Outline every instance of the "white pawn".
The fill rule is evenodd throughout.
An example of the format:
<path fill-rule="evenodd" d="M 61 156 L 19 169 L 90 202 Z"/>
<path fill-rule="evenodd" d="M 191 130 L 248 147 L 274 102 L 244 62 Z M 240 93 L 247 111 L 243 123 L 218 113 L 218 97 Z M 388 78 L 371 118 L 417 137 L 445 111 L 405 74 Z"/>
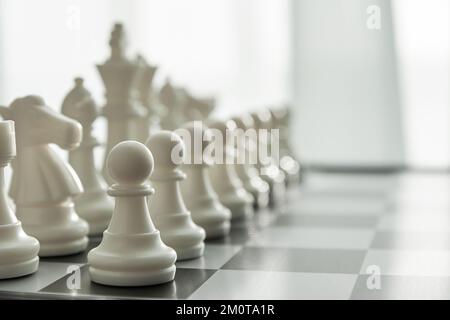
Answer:
<path fill-rule="evenodd" d="M 23 231 L 21 223 L 16 217 L 10 208 L 7 202 L 7 197 L 4 182 L 4 169 L 16 155 L 15 134 L 13 121 L 0 121 L 0 279 L 19 277 L 36 272 L 38 268 L 39 260 L 38 256 L 39 248 L 39 242 L 34 238 L 29 236 Z"/>
<path fill-rule="evenodd" d="M 203 126 L 201 122 L 195 121 L 185 125 L 182 129 L 187 131 L 179 131 L 187 134 L 180 135 L 185 140 L 190 156 L 190 161 L 186 162 L 182 169 L 187 174 L 187 179 L 181 183 L 181 189 L 184 201 L 187 207 L 190 211 L 194 222 L 205 229 L 207 239 L 223 237 L 229 234 L 230 226 L 231 213 L 229 209 L 224 207 L 220 202 L 217 195 L 213 189 L 208 174 L 208 168 L 212 159 L 205 158 L 204 153 L 205 149 L 209 143 L 209 132 L 207 128 Z"/>
<path fill-rule="evenodd" d="M 70 150 L 78 147 L 82 139 L 82 129 L 79 123 L 65 116 L 55 112 L 46 105 L 44 100 L 37 96 L 27 96 L 13 101 L 9 108 L 0 107 L 0 113 L 7 118 L 15 121 L 17 140 L 17 157 L 14 162 L 10 194 L 16 204 L 16 215 L 21 221 L 25 232 L 37 238 L 40 243 L 39 256 L 60 256 L 78 253 L 86 249 L 88 242 L 87 234 L 89 228 L 87 222 L 79 218 L 74 208 L 73 198 L 83 192 L 81 183 L 73 168 L 53 149 L 53 144 L 57 145 L 63 149 Z"/>
<path fill-rule="evenodd" d="M 115 146 L 111 151 L 107 159 L 107 171 L 116 183 L 109 188 L 108 194 L 115 198 L 115 209 L 109 227 L 104 233 L 102 241 L 99 246 L 89 252 L 88 257 L 89 269 L 92 281 L 102 284 L 116 286 L 142 286 L 158 284 L 168 282 L 174 279 L 176 269 L 175 265 L 176 257 L 175 251 L 164 244 L 161 240 L 160 233 L 153 224 L 149 214 L 146 197 L 154 193 L 154 191 L 147 182 L 152 172 L 154 163 L 152 153 L 142 144 L 135 141 L 124 141 Z"/>
<path fill-rule="evenodd" d="M 288 106 L 282 108 L 272 109 L 270 110 L 272 117 L 272 127 L 279 130 L 280 134 L 279 144 L 280 150 L 280 168 L 285 172 L 286 176 L 286 182 L 288 186 L 295 185 L 299 183 L 301 179 L 301 172 L 300 163 L 296 156 L 291 147 L 289 130 L 290 114 Z"/>
<path fill-rule="evenodd" d="M 255 155 L 254 152 L 256 149 L 257 140 L 251 140 L 251 135 L 246 136 L 247 130 L 254 130 L 254 122 L 252 117 L 248 113 L 241 116 L 234 117 L 233 120 L 236 124 L 237 128 L 243 131 L 244 136 L 238 136 L 237 146 L 240 152 L 249 157 L 245 157 L 246 163 L 236 164 L 236 171 L 244 186 L 247 191 L 252 194 L 255 200 L 255 207 L 261 209 L 267 207 L 269 203 L 270 193 L 270 188 L 268 183 L 262 179 L 259 175 L 258 169 L 255 167 L 256 163 L 250 163 L 251 157 Z M 245 145 L 247 141 L 249 145 Z M 245 140 L 247 136 L 248 141 Z M 255 160 L 257 160 L 255 156 Z"/>
<path fill-rule="evenodd" d="M 261 177 L 263 179 L 270 185 L 270 202 L 272 206 L 281 204 L 285 201 L 286 191 L 285 181 L 286 177 L 283 171 L 280 169 L 276 159 L 271 156 L 269 156 L 268 162 L 258 157 L 258 163 L 257 167 L 262 172 Z M 255 129 L 259 131 L 265 130 L 270 131 L 272 128 L 272 122 L 270 111 L 266 109 L 265 109 L 252 113 L 251 115 L 254 121 Z M 266 135 L 259 135 L 258 133 L 257 148 L 258 156 L 261 154 L 259 148 L 265 148 L 267 152 L 271 149 L 271 139 Z"/>
<path fill-rule="evenodd" d="M 253 196 L 244 189 L 243 185 L 236 172 L 235 163 L 226 163 L 228 159 L 235 159 L 234 149 L 229 143 L 229 136 L 236 127 L 234 121 L 217 121 L 210 124 L 210 128 L 215 129 L 218 136 L 220 132 L 221 141 L 216 137 L 212 145 L 216 154 L 216 163 L 211 167 L 210 174 L 212 185 L 214 189 L 217 193 L 222 204 L 231 210 L 233 220 L 247 219 L 254 215 L 253 204 L 254 201 Z M 217 156 L 217 152 L 223 153 L 223 157 Z"/>
<path fill-rule="evenodd" d="M 153 174 L 150 179 L 156 190 L 156 195 L 149 200 L 150 212 L 156 227 L 160 230 L 163 241 L 177 252 L 178 260 L 182 260 L 196 258 L 203 255 L 205 234 L 204 229 L 196 225 L 193 221 L 190 213 L 185 206 L 180 189 L 179 182 L 185 179 L 185 175 L 178 167 L 183 163 L 185 148 L 184 144 L 180 137 L 171 131 L 161 131 L 152 135 L 148 140 L 146 144 L 154 155 L 155 163 L 155 169 Z"/>
<path fill-rule="evenodd" d="M 62 105 L 62 113 L 69 117 L 79 121 L 83 128 L 83 138 L 79 147 L 69 152 L 69 162 L 77 173 L 83 185 L 84 192 L 74 199 L 76 210 L 80 217 L 84 219 L 89 223 L 89 235 L 101 235 L 108 225 L 113 211 L 113 203 L 106 193 L 106 184 L 101 175 L 97 172 L 94 159 L 94 148 L 99 146 L 99 142 L 92 134 L 92 125 L 99 113 L 96 105 L 90 93 L 83 85 L 83 79 L 76 77 L 74 87 L 65 98 Z"/>

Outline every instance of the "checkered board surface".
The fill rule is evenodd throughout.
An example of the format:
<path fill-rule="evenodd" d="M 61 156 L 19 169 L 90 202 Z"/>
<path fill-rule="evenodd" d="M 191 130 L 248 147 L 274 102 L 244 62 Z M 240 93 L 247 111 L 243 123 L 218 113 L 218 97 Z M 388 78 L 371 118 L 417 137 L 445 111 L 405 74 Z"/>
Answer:
<path fill-rule="evenodd" d="M 153 299 L 433 299 L 450 299 L 450 176 L 429 174 L 405 174 L 375 175 L 308 173 L 302 187 L 290 191 L 284 208 L 258 212 L 252 221 L 246 224 L 235 224 L 229 237 L 222 240 L 208 241 L 203 258 L 178 263 L 175 281 L 162 285 L 138 288 L 117 288 L 99 285 L 90 282 L 85 253 L 72 256 L 48 259 L 41 259 L 39 271 L 33 275 L 17 279 L 0 281 L 0 298 L 12 298 Z M 81 285 L 79 289 L 69 289 L 67 268 L 75 264 L 81 267 Z M 90 248 L 95 247 L 100 239 L 91 239 Z"/>

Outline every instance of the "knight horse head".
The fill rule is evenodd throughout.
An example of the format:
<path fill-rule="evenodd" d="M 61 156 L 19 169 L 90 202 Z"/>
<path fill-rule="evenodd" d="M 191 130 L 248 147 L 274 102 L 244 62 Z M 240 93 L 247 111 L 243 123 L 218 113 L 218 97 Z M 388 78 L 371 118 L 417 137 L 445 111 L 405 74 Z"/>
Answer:
<path fill-rule="evenodd" d="M 16 129 L 17 143 L 18 147 L 33 146 L 54 143 L 64 149 L 70 150 L 76 148 L 80 144 L 82 137 L 81 125 L 77 122 L 69 118 L 54 111 L 46 105 L 44 100 L 38 96 L 26 96 L 15 100 L 11 103 L 10 108 L 0 107 L 0 114 L 6 119 L 14 120 L 16 124 Z"/>

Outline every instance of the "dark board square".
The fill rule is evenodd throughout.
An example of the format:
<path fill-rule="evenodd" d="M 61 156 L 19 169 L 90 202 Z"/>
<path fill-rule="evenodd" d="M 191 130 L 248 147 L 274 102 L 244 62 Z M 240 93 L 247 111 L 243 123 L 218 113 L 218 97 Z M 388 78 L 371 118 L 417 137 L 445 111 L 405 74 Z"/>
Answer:
<path fill-rule="evenodd" d="M 88 297 L 91 299 L 102 299 L 106 298 L 115 299 L 149 299 L 153 298 L 170 299 L 186 299 L 210 277 L 214 274 L 215 270 L 201 269 L 185 269 L 177 268 L 175 280 L 169 283 L 159 285 L 142 287 L 115 287 L 96 284 L 91 281 L 87 265 L 81 268 L 81 284 L 79 290 L 68 289 L 67 282 L 69 275 L 42 289 L 41 293 L 51 293 L 58 294 L 72 298 L 83 298 Z"/>
<path fill-rule="evenodd" d="M 87 249 L 80 253 L 72 255 L 53 257 L 47 257 L 41 258 L 41 261 L 50 262 L 57 262 L 75 264 L 86 264 L 87 262 L 87 256 L 90 250 L 96 247 L 100 244 L 102 238 L 98 237 L 94 237 L 96 238 L 89 238 L 89 241 Z"/>

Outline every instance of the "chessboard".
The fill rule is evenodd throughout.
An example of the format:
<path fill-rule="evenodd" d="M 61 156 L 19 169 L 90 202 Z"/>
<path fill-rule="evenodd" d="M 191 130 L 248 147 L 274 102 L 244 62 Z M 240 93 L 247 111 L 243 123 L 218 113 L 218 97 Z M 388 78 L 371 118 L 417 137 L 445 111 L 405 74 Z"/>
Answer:
<path fill-rule="evenodd" d="M 82 254 L 63 257 L 41 259 L 39 270 L 36 274 L 16 279 L 0 281 L 0 298 L 55 299 L 283 299 L 450 299 L 450 176 L 442 174 L 416 173 L 411 172 L 374 174 L 307 172 L 301 186 L 290 189 L 284 206 L 277 209 L 259 211 L 250 222 L 234 223 L 230 236 L 221 240 L 207 241 L 204 257 L 197 259 L 178 262 L 175 281 L 162 285 L 134 288 L 119 288 L 100 285 L 90 281 L 86 256 L 88 251 L 99 243 L 100 239 L 92 238 L 88 249 Z M 78 273 L 79 282 L 73 280 Z"/>

